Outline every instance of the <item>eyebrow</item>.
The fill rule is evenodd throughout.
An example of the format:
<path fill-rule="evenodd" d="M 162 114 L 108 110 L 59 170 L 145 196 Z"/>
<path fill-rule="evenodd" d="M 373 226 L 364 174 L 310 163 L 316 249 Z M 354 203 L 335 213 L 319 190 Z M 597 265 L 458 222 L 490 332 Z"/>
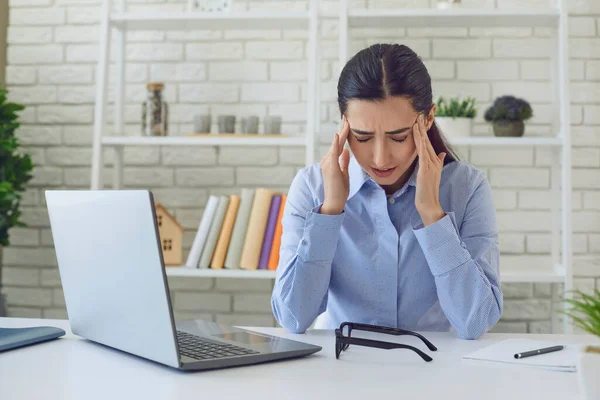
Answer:
<path fill-rule="evenodd" d="M 385 132 L 386 135 L 394 135 L 403 133 L 408 131 L 412 128 L 409 127 L 405 127 L 407 128 L 403 128 L 392 131 Z M 374 135 L 374 132 L 364 131 L 356 129 L 351 128 L 351 129 L 355 134 L 362 135 Z"/>

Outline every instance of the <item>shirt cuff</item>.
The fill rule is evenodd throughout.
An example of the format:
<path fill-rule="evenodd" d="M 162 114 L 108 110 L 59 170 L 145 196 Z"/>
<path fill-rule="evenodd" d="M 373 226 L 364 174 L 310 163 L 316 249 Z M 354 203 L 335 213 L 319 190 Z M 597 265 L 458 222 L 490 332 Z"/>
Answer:
<path fill-rule="evenodd" d="M 445 216 L 436 222 L 426 227 L 421 223 L 413 227 L 413 231 L 424 253 L 432 274 L 436 276 L 444 274 L 462 265 L 471 259 L 471 256 L 465 245 L 460 238 L 458 229 L 456 225 L 455 216 L 453 212 L 448 212 Z"/>
<path fill-rule="evenodd" d="M 306 213 L 304 232 L 298 248 L 298 256 L 305 261 L 312 262 L 331 264 L 337 248 L 337 244 L 344 216 L 344 212 L 338 215 L 327 215 L 319 213 L 322 205 L 319 205 Z"/>

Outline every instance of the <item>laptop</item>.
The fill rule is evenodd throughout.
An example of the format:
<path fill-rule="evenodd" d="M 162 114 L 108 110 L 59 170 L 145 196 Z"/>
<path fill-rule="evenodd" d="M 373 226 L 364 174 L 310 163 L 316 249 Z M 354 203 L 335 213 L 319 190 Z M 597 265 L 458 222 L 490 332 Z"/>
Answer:
<path fill-rule="evenodd" d="M 202 320 L 181 321 L 175 324 L 158 229 L 152 192 L 145 190 L 46 190 L 45 195 L 61 280 L 71 329 L 74 334 L 92 341 L 181 370 L 203 370 L 246 365 L 305 356 L 321 351 L 321 347 Z"/>

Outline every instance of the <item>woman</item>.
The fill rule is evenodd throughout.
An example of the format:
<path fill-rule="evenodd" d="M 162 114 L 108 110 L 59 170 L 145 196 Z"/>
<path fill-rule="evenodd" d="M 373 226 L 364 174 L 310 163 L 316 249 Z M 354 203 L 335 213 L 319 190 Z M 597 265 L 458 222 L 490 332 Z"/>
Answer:
<path fill-rule="evenodd" d="M 432 101 L 431 79 L 423 63 L 411 49 L 403 45 L 378 44 L 358 52 L 344 67 L 338 82 L 338 101 L 342 119 L 342 129 L 335 136 L 329 152 L 320 163 L 301 169 L 291 184 L 283 218 L 283 231 L 279 265 L 271 302 L 276 320 L 285 328 L 296 333 L 304 332 L 320 314 L 326 311 L 324 327 L 334 328 L 344 321 L 367 323 L 423 331 L 447 331 L 454 328 L 460 338 L 474 339 L 488 331 L 501 317 L 503 302 L 500 286 L 498 236 L 491 190 L 484 174 L 469 164 L 460 161 L 444 141 L 434 122 L 435 106 Z M 347 140 L 353 156 L 344 147 Z"/>

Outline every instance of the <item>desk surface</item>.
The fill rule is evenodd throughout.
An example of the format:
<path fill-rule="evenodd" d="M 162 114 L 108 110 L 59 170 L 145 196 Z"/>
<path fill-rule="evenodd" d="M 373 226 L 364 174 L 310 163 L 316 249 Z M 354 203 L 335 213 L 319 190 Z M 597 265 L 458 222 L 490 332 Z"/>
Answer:
<path fill-rule="evenodd" d="M 260 399 L 356 399 L 397 398 L 448 399 L 525 399 L 562 400 L 579 398 L 577 374 L 466 360 L 462 360 L 462 356 L 497 341 L 509 338 L 526 337 L 572 343 L 587 343 L 594 340 L 588 335 L 540 335 L 488 334 L 475 341 L 461 340 L 448 333 L 424 333 L 438 348 L 437 352 L 427 351 L 435 360 L 427 364 L 413 352 L 405 350 L 381 350 L 355 346 L 346 351 L 339 360 L 335 360 L 333 331 L 313 330 L 303 335 L 291 334 L 276 328 L 245 328 L 323 346 L 323 350 L 305 358 L 204 372 L 182 372 L 76 337 L 70 333 L 68 320 L 16 319 L 0 318 L 0 327 L 56 326 L 66 330 L 68 334 L 61 339 L 28 347 L 0 353 L 0 399 L 110 399 L 114 398 L 165 399 L 234 398 L 247 400 Z M 386 335 L 386 340 L 396 340 L 422 348 L 422 343 L 414 337 L 390 338 Z"/>

